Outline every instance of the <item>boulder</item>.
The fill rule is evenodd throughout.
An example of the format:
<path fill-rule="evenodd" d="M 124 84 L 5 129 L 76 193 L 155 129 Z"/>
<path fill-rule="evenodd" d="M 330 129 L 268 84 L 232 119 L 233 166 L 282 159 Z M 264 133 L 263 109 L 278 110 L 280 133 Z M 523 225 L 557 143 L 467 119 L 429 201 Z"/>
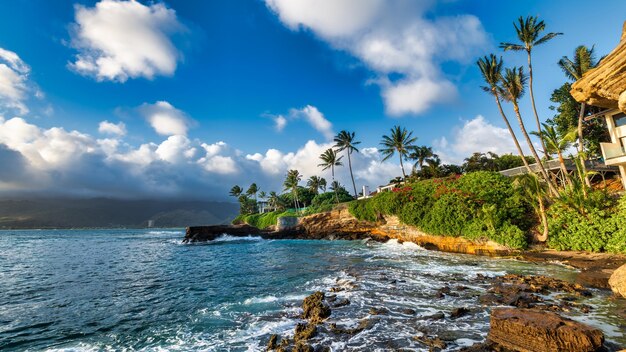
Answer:
<path fill-rule="evenodd" d="M 609 280 L 609 284 L 613 292 L 618 295 L 621 295 L 621 297 L 626 298 L 626 263 L 614 271 Z"/>
<path fill-rule="evenodd" d="M 303 311 L 302 318 L 310 321 L 311 323 L 316 324 L 320 323 L 331 315 L 331 310 L 328 306 L 324 301 L 325 296 L 323 292 L 317 291 L 311 295 L 305 298 L 302 305 Z"/>
<path fill-rule="evenodd" d="M 497 308 L 492 311 L 490 321 L 491 327 L 488 336 L 489 340 L 507 349 L 524 352 L 556 352 L 563 351 L 576 352 L 597 351 L 602 347 L 604 340 L 603 333 L 599 330 L 560 316 L 554 313 L 529 309 L 509 308 Z"/>

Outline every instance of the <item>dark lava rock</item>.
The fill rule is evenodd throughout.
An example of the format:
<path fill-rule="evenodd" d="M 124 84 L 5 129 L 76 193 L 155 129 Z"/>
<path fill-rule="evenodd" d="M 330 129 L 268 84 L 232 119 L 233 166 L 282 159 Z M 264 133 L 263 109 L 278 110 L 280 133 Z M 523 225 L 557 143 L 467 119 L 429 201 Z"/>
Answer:
<path fill-rule="evenodd" d="M 337 301 L 333 304 L 333 308 L 337 308 L 349 305 L 351 303 L 349 299 L 342 299 L 338 301 Z"/>
<path fill-rule="evenodd" d="M 468 308 L 462 307 L 458 307 L 460 308 L 456 308 L 451 311 L 450 316 L 452 318 L 458 318 L 466 315 L 471 312 L 470 311 Z"/>
<path fill-rule="evenodd" d="M 278 337 L 276 334 L 272 334 L 270 337 L 270 338 L 267 345 L 267 350 L 273 350 L 277 348 L 277 341 Z"/>
<path fill-rule="evenodd" d="M 438 337 L 421 336 L 417 337 L 417 336 L 413 338 L 420 342 L 429 347 L 431 351 L 432 351 L 436 349 L 442 350 L 440 349 L 444 349 L 448 346 L 447 345 L 443 340 Z"/>
<path fill-rule="evenodd" d="M 488 336 L 489 340 L 503 347 L 518 351 L 548 352 L 569 351 L 597 351 L 602 347 L 604 340 L 603 333 L 599 330 L 586 325 L 560 316 L 554 313 L 529 309 L 503 308 L 497 308 L 492 311 L 490 321 L 490 330 Z"/>
<path fill-rule="evenodd" d="M 280 343 L 279 345 L 276 349 L 277 352 L 287 352 L 289 348 L 289 339 L 286 338 L 282 338 Z"/>
<path fill-rule="evenodd" d="M 417 319 L 422 320 L 440 320 L 445 318 L 445 314 L 443 312 L 439 312 L 434 314 L 420 317 Z"/>
<path fill-rule="evenodd" d="M 315 324 L 310 323 L 308 324 L 304 324 L 298 323 L 296 326 L 295 330 L 294 339 L 296 342 L 301 341 L 305 341 L 315 336 L 317 332 L 317 328 Z"/>
<path fill-rule="evenodd" d="M 316 324 L 320 323 L 331 315 L 331 310 L 324 302 L 324 293 L 320 291 L 316 291 L 316 292 L 309 296 L 304 299 L 302 307 L 303 309 L 303 319 L 308 319 L 311 323 Z"/>
<path fill-rule="evenodd" d="M 310 345 L 305 342 L 301 341 L 297 341 L 292 351 L 293 352 L 314 352 L 314 350 Z"/>
<path fill-rule="evenodd" d="M 402 314 L 411 315 L 415 315 L 416 313 L 417 312 L 413 309 L 407 308 L 402 310 Z"/>
<path fill-rule="evenodd" d="M 388 309 L 383 307 L 375 308 L 374 307 L 369 309 L 369 314 L 372 315 L 385 315 L 389 313 L 389 311 Z"/>
<path fill-rule="evenodd" d="M 374 326 L 376 322 L 374 319 L 362 319 L 359 323 L 357 327 L 353 328 L 343 328 L 339 327 L 334 323 L 329 324 L 329 330 L 336 334 L 343 334 L 354 335 L 359 333 Z"/>

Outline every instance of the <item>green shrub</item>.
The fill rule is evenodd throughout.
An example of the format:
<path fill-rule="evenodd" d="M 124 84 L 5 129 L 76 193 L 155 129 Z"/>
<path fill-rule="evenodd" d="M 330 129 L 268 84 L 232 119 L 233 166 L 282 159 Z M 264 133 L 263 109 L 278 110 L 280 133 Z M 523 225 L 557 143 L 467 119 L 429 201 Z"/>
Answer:
<path fill-rule="evenodd" d="M 626 197 L 623 196 L 618 203 L 618 207 L 617 211 L 613 216 L 613 220 L 616 230 L 608 241 L 606 246 L 606 250 L 610 252 L 621 253 L 626 254 Z"/>
<path fill-rule="evenodd" d="M 426 232 L 434 235 L 461 236 L 465 227 L 471 219 L 473 211 L 469 200 L 466 196 L 452 192 L 441 195 L 437 201 L 433 205 L 422 222 L 421 228 Z"/>
<path fill-rule="evenodd" d="M 372 206 L 372 199 L 366 199 L 362 200 L 358 200 L 350 202 L 348 208 L 350 213 L 356 218 L 360 220 L 374 222 L 378 219 L 378 215 Z"/>

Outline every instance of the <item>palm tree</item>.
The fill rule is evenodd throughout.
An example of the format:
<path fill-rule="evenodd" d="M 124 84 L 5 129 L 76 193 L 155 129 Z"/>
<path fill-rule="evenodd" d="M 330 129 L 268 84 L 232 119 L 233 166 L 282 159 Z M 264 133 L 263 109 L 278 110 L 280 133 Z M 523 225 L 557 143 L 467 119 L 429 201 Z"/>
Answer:
<path fill-rule="evenodd" d="M 243 190 L 240 186 L 236 185 L 232 187 L 229 193 L 229 195 L 234 197 L 238 198 L 242 195 L 243 191 Z"/>
<path fill-rule="evenodd" d="M 487 86 L 480 87 L 485 91 L 493 95 L 501 115 L 513 140 L 517 150 L 525 166 L 529 173 L 532 173 L 518 140 L 512 128 L 508 119 L 503 110 L 500 99 L 502 93 L 502 89 L 499 85 L 502 78 L 502 74 L 503 62 L 501 57 L 497 58 L 493 53 L 488 57 L 481 58 L 476 62 L 480 70 L 484 80 L 487 84 Z"/>
<path fill-rule="evenodd" d="M 360 141 L 355 141 L 355 133 L 342 130 L 334 137 L 335 147 L 337 151 L 341 151 L 346 150 L 348 158 L 349 164 L 349 169 L 354 191 L 355 198 L 357 198 L 357 192 L 352 169 L 351 162 L 351 153 L 360 151 L 354 146 L 360 144 Z"/>
<path fill-rule="evenodd" d="M 339 182 L 335 180 L 336 181 L 332 181 L 329 187 L 329 189 L 333 190 L 336 193 L 343 187 Z"/>
<path fill-rule="evenodd" d="M 280 202 L 280 198 L 278 194 L 274 191 L 272 191 L 269 193 L 268 200 L 268 206 L 274 211 L 276 211 Z"/>
<path fill-rule="evenodd" d="M 399 156 L 403 178 L 406 179 L 406 176 L 403 164 L 403 159 L 405 159 L 410 151 L 414 148 L 414 143 L 417 139 L 417 137 L 412 137 L 412 131 L 409 131 L 402 127 L 396 125 L 390 130 L 391 132 L 390 136 L 384 135 L 380 143 L 384 148 L 380 151 L 384 157 L 382 161 L 386 161 L 390 158 L 397 152 Z"/>
<path fill-rule="evenodd" d="M 294 205 L 297 213 L 298 211 L 298 202 L 299 204 L 297 189 L 298 191 L 298 185 L 302 178 L 298 170 L 293 169 L 288 171 L 286 178 L 283 184 L 286 190 L 291 190 L 294 201 Z"/>
<path fill-rule="evenodd" d="M 574 81 L 581 79 L 584 74 L 589 70 L 597 66 L 598 62 L 595 57 L 594 51 L 594 47 L 588 48 L 583 45 L 579 45 L 574 51 L 574 59 L 572 60 L 565 56 L 558 62 L 559 67 L 562 69 L 568 78 Z M 591 185 L 589 178 L 586 171 L 583 140 L 583 120 L 585 113 L 586 106 L 585 102 L 581 102 L 577 127 L 578 139 L 578 149 L 581 162 L 584 179 L 585 184 L 590 187 Z"/>
<path fill-rule="evenodd" d="M 433 157 L 434 153 L 432 147 L 423 146 L 413 147 L 411 152 L 408 156 L 408 159 L 415 160 L 413 167 L 414 172 L 418 165 L 421 169 L 427 159 Z"/>
<path fill-rule="evenodd" d="M 331 184 L 335 182 L 335 176 L 334 170 L 335 166 L 342 166 L 341 160 L 344 156 L 338 156 L 334 149 L 330 148 L 323 152 L 320 156 L 322 163 L 317 165 L 323 169 L 321 170 L 326 170 L 330 168 L 332 177 L 332 182 Z M 338 195 L 336 188 L 334 191 L 337 203 L 339 203 Z"/>
<path fill-rule="evenodd" d="M 524 94 L 527 77 L 524 73 L 522 67 L 515 67 L 513 68 L 506 68 L 502 80 L 502 86 L 504 94 L 503 98 L 509 101 L 513 104 L 514 110 L 521 130 L 543 177 L 548 184 L 551 193 L 555 195 L 558 193 L 542 163 L 527 132 L 520 113 L 518 102 L 519 98 Z"/>
<path fill-rule="evenodd" d="M 541 137 L 542 131 L 535 103 L 533 89 L 533 76 L 531 55 L 532 49 L 536 46 L 543 44 L 557 36 L 563 33 L 548 33 L 541 37 L 540 36 L 545 29 L 545 25 L 544 21 L 539 21 L 537 16 L 529 16 L 525 19 L 520 16 L 518 20 L 518 24 L 514 24 L 517 36 L 521 43 L 501 43 L 500 47 L 506 51 L 510 50 L 517 51 L 526 51 L 527 55 L 529 74 L 529 87 L 531 103 L 533 110 L 539 134 Z M 546 146 L 543 142 L 543 140 L 540 136 L 544 152 L 547 156 L 546 150 Z"/>
<path fill-rule="evenodd" d="M 572 187 L 572 183 L 568 176 L 568 172 L 566 167 L 564 158 L 562 153 L 567 149 L 576 138 L 576 130 L 572 130 L 566 134 L 562 136 L 557 132 L 553 125 L 543 123 L 542 125 L 544 130 L 543 137 L 549 153 L 557 154 L 561 169 L 562 172 L 566 182 Z M 538 132 L 531 132 L 535 135 L 539 136 Z"/>
<path fill-rule="evenodd" d="M 542 235 L 537 239 L 541 242 L 545 242 L 548 237 L 548 222 L 546 212 L 547 192 L 544 185 L 535 174 L 526 174 L 518 176 L 514 181 L 514 184 L 517 188 L 522 190 L 522 194 L 526 196 L 529 202 L 532 206 L 536 214 L 539 218 L 543 228 Z"/>
<path fill-rule="evenodd" d="M 327 184 L 325 179 L 321 177 L 317 176 L 311 176 L 307 181 L 307 186 L 309 190 L 315 194 L 319 194 L 319 190 L 325 191 L 326 187 Z"/>
<path fill-rule="evenodd" d="M 256 202 L 257 200 L 257 194 L 259 191 L 259 189 L 256 183 L 252 183 L 249 187 L 246 193 L 248 196 L 254 196 L 255 200 Z"/>

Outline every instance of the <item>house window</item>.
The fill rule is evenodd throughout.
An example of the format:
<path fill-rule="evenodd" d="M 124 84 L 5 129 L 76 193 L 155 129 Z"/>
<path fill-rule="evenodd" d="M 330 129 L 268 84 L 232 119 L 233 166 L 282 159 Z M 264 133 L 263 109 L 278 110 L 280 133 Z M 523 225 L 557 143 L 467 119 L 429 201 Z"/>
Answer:
<path fill-rule="evenodd" d="M 618 113 L 620 114 L 613 115 L 613 118 L 615 126 L 616 127 L 626 126 L 626 114 L 624 113 Z"/>

